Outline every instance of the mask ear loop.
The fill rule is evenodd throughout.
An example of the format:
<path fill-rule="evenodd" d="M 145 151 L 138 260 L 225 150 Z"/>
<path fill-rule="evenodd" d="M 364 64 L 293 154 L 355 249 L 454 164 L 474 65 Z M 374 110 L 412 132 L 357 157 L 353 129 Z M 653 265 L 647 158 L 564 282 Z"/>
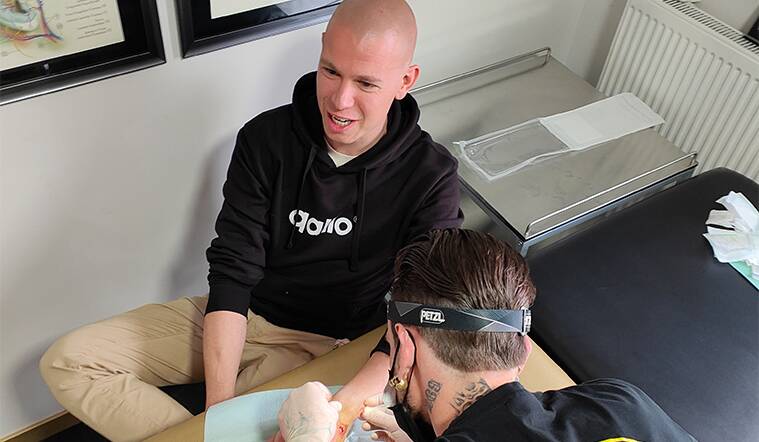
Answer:
<path fill-rule="evenodd" d="M 410 369 L 407 381 L 404 381 L 405 385 L 403 389 L 397 391 L 403 391 L 403 398 L 400 402 L 404 407 L 408 408 L 408 402 L 407 402 L 409 391 L 408 387 L 411 381 L 415 367 L 416 363 L 415 358 L 415 353 L 416 349 L 414 349 L 414 361 Z M 411 338 L 413 343 L 413 338 L 409 335 Z M 415 342 L 414 345 L 415 347 Z"/>
<path fill-rule="evenodd" d="M 416 345 L 413 336 L 409 333 L 408 335 L 412 342 L 414 346 L 414 355 L 412 365 L 409 372 L 407 384 L 410 384 L 412 378 L 416 363 Z M 408 386 L 409 385 L 407 385 L 403 400 L 403 404 L 407 404 L 407 397 L 409 393 Z"/>
<path fill-rule="evenodd" d="M 389 385 L 397 390 L 400 388 L 399 385 L 403 380 L 394 375 L 395 370 L 395 366 L 399 352 L 399 338 L 396 332 L 394 327 L 395 323 L 391 323 L 391 330 L 394 338 L 395 344 L 395 353 L 393 359 L 389 368 Z"/>

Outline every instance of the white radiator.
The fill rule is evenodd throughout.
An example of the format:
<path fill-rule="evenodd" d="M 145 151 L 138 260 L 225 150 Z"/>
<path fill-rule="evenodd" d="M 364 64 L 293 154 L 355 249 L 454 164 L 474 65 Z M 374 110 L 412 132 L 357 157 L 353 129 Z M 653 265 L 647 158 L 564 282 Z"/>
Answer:
<path fill-rule="evenodd" d="M 696 152 L 699 165 L 696 172 L 722 166 L 730 168 L 759 181 L 759 45 L 744 39 L 741 33 L 688 3 L 682 3 L 677 0 L 629 0 L 626 7 L 597 87 L 608 96 L 622 92 L 632 92 L 645 102 L 666 120 L 658 131 L 685 152 Z"/>

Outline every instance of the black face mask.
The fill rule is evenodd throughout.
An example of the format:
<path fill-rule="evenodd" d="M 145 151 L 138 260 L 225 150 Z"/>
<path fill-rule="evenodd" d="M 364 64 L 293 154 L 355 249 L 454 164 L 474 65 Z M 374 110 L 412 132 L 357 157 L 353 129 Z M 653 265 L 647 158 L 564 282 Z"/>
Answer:
<path fill-rule="evenodd" d="M 436 437 L 432 426 L 428 423 L 420 419 L 414 417 L 407 403 L 408 395 L 408 389 L 407 389 L 401 402 L 387 408 L 393 412 L 393 414 L 400 429 L 406 433 L 413 442 L 422 442 L 433 441 Z M 392 364 L 389 371 L 389 379 L 394 379 L 394 367 L 399 351 L 399 340 L 394 329 L 393 332 L 396 342 L 396 350 Z M 415 364 L 415 354 L 408 381 L 409 387 Z M 408 335 L 414 343 L 413 336 Z"/>

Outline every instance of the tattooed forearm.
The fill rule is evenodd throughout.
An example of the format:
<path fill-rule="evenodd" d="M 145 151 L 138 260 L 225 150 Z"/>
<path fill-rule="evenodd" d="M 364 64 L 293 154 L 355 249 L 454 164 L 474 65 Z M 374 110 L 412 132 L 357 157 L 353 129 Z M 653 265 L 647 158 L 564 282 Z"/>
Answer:
<path fill-rule="evenodd" d="M 457 414 L 460 414 L 474 402 L 492 390 L 491 388 L 485 380 L 481 378 L 478 382 L 471 383 L 465 387 L 464 391 L 458 392 L 454 397 L 450 405 L 456 410 Z"/>
<path fill-rule="evenodd" d="M 428 411 L 431 411 L 440 391 L 442 384 L 431 378 L 427 383 L 427 387 L 425 391 L 425 395 L 427 403 L 427 407 Z"/>

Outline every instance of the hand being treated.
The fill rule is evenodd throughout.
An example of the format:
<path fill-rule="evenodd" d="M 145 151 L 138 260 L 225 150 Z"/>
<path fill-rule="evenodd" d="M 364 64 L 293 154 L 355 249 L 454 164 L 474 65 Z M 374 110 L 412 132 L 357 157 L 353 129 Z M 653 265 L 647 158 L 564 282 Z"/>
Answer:
<path fill-rule="evenodd" d="M 379 352 L 375 352 L 351 381 L 335 394 L 334 400 L 339 400 L 343 407 L 339 415 L 338 432 L 334 442 L 341 442 L 347 434 L 347 430 L 351 428 L 354 421 L 358 418 L 364 406 L 364 399 L 382 392 L 388 381 L 388 370 L 389 360 L 386 354 Z"/>
<path fill-rule="evenodd" d="M 274 439 L 290 442 L 329 442 L 335 437 L 338 414 L 342 407 L 339 401 L 331 401 L 332 395 L 324 385 L 318 382 L 309 382 L 291 392 L 280 410 L 278 417 L 280 432 Z"/>
<path fill-rule="evenodd" d="M 397 423 L 393 413 L 383 401 L 383 395 L 379 394 L 368 398 L 365 402 L 365 406 L 360 418 L 365 421 L 362 425 L 362 428 L 367 431 L 375 431 L 371 438 L 379 440 L 393 442 L 411 442 L 411 440 L 405 432 L 401 430 Z"/>

